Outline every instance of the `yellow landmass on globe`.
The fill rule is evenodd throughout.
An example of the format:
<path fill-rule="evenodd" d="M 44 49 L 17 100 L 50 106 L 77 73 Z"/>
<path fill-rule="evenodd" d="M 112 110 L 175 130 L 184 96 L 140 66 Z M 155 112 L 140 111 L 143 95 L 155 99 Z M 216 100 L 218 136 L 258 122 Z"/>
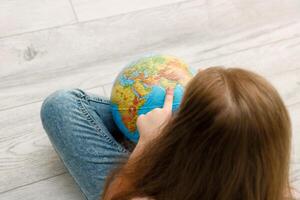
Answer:
<path fill-rule="evenodd" d="M 142 98 L 140 98 L 148 94 L 151 90 L 150 88 L 146 88 L 142 85 L 141 81 L 135 81 L 132 86 L 124 86 L 119 83 L 114 86 L 112 93 L 113 93 L 113 97 L 112 102 L 118 105 L 119 105 L 119 111 L 123 122 L 126 127 L 129 131 L 134 131 L 136 130 L 136 126 L 137 114 L 139 108 L 144 104 L 146 100 Z M 138 94 L 138 96 L 137 96 L 131 91 L 135 90 Z"/>
<path fill-rule="evenodd" d="M 145 87 L 140 79 L 136 80 L 133 84 L 133 88 L 135 92 L 138 92 L 136 93 L 140 96 L 138 97 L 143 97 L 150 93 L 151 92 L 151 88 L 147 87 L 147 88 Z"/>
<path fill-rule="evenodd" d="M 160 82 L 169 86 L 168 82 L 175 82 L 184 86 L 185 86 L 192 76 L 192 73 L 188 69 L 188 65 L 175 58 L 170 56 L 163 57 L 168 61 L 159 63 L 145 59 L 145 62 L 141 61 L 137 64 L 129 68 L 124 70 L 125 77 L 131 80 L 143 80 L 144 83 L 150 86 L 156 85 Z M 155 61 L 157 61 L 158 59 L 157 57 Z M 135 75 L 138 71 L 138 75 Z M 161 85 L 164 86 L 166 85 Z"/>

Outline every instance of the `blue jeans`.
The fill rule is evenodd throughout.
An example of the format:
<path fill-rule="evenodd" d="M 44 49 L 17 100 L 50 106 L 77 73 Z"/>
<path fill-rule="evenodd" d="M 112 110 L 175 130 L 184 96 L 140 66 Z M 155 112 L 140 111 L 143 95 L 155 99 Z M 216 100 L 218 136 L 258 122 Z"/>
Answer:
<path fill-rule="evenodd" d="M 44 101 L 42 105 L 40 115 L 43 126 L 55 150 L 71 175 L 79 186 L 87 200 L 98 200 L 102 193 L 107 175 L 120 163 L 120 159 L 127 159 L 131 152 L 134 144 L 129 144 L 126 148 L 125 144 L 121 142 L 126 140 L 119 131 L 113 121 L 110 109 L 110 103 L 108 99 L 75 88 L 73 89 L 64 89 L 58 90 L 49 95 Z"/>

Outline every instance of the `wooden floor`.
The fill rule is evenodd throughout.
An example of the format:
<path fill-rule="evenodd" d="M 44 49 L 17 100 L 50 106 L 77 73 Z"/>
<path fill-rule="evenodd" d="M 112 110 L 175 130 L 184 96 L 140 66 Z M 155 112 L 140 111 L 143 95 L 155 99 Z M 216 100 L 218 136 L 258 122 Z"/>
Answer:
<path fill-rule="evenodd" d="M 70 200 L 85 199 L 57 156 L 43 130 L 39 116 L 40 106 L 46 96 L 57 89 L 78 87 L 82 89 L 102 95 L 109 95 L 112 83 L 120 69 L 131 60 L 149 52 L 170 54 L 180 57 L 195 68 L 205 68 L 216 65 L 240 67 L 252 70 L 265 76 L 280 92 L 289 110 L 293 125 L 293 142 L 291 180 L 293 185 L 300 190 L 300 4 L 299 0 L 274 0 L 270 1 L 252 0 L 197 0 L 193 1 L 173 0 L 136 0 L 130 1 L 110 0 L 0 0 L 0 7 L 0 199 L 7 200 Z"/>

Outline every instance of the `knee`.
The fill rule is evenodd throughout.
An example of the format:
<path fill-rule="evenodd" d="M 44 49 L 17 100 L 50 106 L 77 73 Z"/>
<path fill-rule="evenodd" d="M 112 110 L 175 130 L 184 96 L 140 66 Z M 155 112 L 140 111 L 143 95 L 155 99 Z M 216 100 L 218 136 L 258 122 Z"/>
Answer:
<path fill-rule="evenodd" d="M 60 89 L 55 91 L 46 97 L 43 102 L 41 106 L 40 112 L 40 116 L 42 123 L 43 126 L 46 127 L 52 122 L 59 118 L 59 117 L 63 116 L 69 112 L 68 108 L 72 107 L 72 104 L 74 104 L 79 94 L 79 90 L 77 89 Z"/>

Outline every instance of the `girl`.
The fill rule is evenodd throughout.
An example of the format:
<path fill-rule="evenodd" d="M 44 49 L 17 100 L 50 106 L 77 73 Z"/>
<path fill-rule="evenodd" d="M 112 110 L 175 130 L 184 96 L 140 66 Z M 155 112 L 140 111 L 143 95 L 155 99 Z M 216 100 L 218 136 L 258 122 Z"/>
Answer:
<path fill-rule="evenodd" d="M 275 200 L 292 199 L 291 188 L 289 184 L 289 170 L 291 139 L 291 124 L 288 112 L 280 96 L 276 90 L 267 80 L 255 73 L 244 69 L 236 68 L 211 67 L 200 71 L 188 84 L 182 102 L 178 111 L 172 115 L 171 111 L 173 94 L 170 88 L 166 94 L 164 107 L 152 110 L 145 115 L 140 115 L 136 123 L 141 137 L 133 150 L 130 154 L 117 140 L 113 123 L 108 108 L 106 114 L 94 114 L 100 108 L 90 103 L 96 96 L 90 96 L 80 90 L 65 92 L 61 91 L 47 98 L 43 104 L 41 114 L 44 127 L 61 158 L 87 198 L 109 200 L 136 200 L 141 199 L 170 200 Z M 98 104 L 104 100 L 97 98 Z M 90 123 L 83 124 L 84 119 Z M 104 105 L 101 112 L 105 113 Z"/>

